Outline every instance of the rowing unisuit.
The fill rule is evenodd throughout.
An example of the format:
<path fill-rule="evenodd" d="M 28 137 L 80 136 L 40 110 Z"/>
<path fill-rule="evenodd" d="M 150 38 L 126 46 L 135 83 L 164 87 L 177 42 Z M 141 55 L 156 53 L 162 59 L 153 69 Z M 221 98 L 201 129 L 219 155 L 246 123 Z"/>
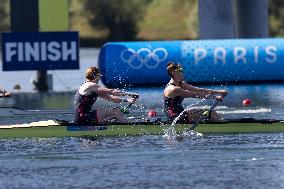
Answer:
<path fill-rule="evenodd" d="M 97 124 L 98 122 L 97 110 L 92 110 L 92 107 L 96 101 L 98 96 L 98 92 L 94 91 L 90 91 L 88 94 L 86 91 L 86 89 L 91 88 L 93 83 L 94 82 L 88 81 L 81 85 L 80 87 L 76 94 L 75 99 L 75 105 L 74 110 L 75 110 L 74 114 L 75 118 L 75 122 L 81 124 Z"/>
<path fill-rule="evenodd" d="M 166 113 L 168 120 L 171 121 L 183 111 L 184 109 L 182 105 L 184 98 L 177 96 L 173 98 L 168 97 L 164 96 L 163 95 L 164 105 L 164 110 Z M 172 83 L 167 84 L 169 85 L 173 85 L 176 86 Z"/>

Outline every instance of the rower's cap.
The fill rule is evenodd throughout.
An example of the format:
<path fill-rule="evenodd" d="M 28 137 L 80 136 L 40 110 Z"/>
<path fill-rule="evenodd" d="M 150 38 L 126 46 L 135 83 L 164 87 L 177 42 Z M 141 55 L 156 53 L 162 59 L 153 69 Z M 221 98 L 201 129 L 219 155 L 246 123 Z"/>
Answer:
<path fill-rule="evenodd" d="M 101 76 L 99 69 L 96 67 L 89 67 L 86 71 L 86 78 L 90 80 L 92 80 L 96 78 L 97 76 Z"/>

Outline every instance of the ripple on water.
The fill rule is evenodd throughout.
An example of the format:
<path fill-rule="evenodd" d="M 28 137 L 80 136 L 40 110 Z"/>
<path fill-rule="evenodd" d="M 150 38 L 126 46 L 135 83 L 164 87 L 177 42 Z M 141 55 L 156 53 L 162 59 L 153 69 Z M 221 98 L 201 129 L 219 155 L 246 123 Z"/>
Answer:
<path fill-rule="evenodd" d="M 71 138 L 17 139 L 0 139 L 0 188 L 101 188 L 219 188 L 283 188 L 284 178 L 284 140 L 282 132 L 273 134 L 243 134 L 221 135 L 206 135 L 201 138 L 187 138 L 179 142 L 171 143 L 166 142 L 163 136 L 147 136 L 112 138 L 101 138 L 94 140 L 70 137 Z"/>

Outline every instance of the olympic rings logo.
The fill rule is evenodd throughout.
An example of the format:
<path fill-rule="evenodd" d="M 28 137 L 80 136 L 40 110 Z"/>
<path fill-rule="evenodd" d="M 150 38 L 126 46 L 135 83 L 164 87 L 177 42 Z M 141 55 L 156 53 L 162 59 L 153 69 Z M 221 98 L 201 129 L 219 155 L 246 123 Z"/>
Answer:
<path fill-rule="evenodd" d="M 128 63 L 131 68 L 136 69 L 140 69 L 144 64 L 147 68 L 152 69 L 157 68 L 160 62 L 164 61 L 168 57 L 168 53 L 166 49 L 164 48 L 157 48 L 153 50 L 152 50 L 148 48 L 142 48 L 136 51 L 133 49 L 129 48 L 124 50 L 123 50 L 120 55 L 122 61 Z"/>

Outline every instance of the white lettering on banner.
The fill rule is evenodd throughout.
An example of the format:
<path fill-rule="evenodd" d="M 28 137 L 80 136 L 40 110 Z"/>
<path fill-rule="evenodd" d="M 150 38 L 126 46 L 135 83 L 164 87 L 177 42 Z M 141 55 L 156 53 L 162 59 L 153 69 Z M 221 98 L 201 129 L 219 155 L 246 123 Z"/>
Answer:
<path fill-rule="evenodd" d="M 267 55 L 268 53 L 269 57 L 266 57 L 265 60 L 269 63 L 273 63 L 277 61 L 277 57 L 276 53 L 277 49 L 275 46 L 268 46 L 265 51 Z"/>
<path fill-rule="evenodd" d="M 57 61 L 60 60 L 61 56 L 60 58 L 60 50 L 59 52 L 60 44 L 57 42 L 54 41 L 50 42 L 47 46 L 47 51 L 50 52 L 47 56 L 49 60 L 53 61 Z"/>
<path fill-rule="evenodd" d="M 207 53 L 207 51 L 205 49 L 201 48 L 196 48 L 194 52 L 194 56 L 195 64 L 197 65 L 199 62 L 200 61 L 204 58 L 206 57 Z"/>
<path fill-rule="evenodd" d="M 46 61 L 47 59 L 46 47 L 46 45 L 47 47 L 46 42 L 41 42 L 41 52 L 40 50 L 41 54 L 41 59 L 42 61 Z"/>
<path fill-rule="evenodd" d="M 31 61 L 31 57 L 33 57 L 33 60 L 38 61 L 39 61 L 39 43 L 33 43 L 33 47 L 31 44 L 32 43 L 27 43 L 26 41 L 25 46 L 25 60 L 27 61 Z"/>
<path fill-rule="evenodd" d="M 49 42 L 9 42 L 5 43 L 5 58 L 7 62 L 11 62 L 14 58 L 15 59 L 20 62 L 27 61 L 27 62 L 32 61 L 69 61 L 67 60 L 75 61 L 78 59 L 77 54 L 77 42 L 75 41 L 68 42 L 66 41 L 60 42 L 53 41 Z"/>
<path fill-rule="evenodd" d="M 219 59 L 223 64 L 224 66 L 226 63 L 226 50 L 224 48 L 220 47 L 218 48 L 216 48 L 214 52 L 214 64 L 218 64 L 217 63 Z"/>
<path fill-rule="evenodd" d="M 233 53 L 234 51 L 234 63 L 236 64 L 240 61 L 238 60 L 242 60 L 243 63 L 247 63 L 247 60 L 245 56 L 247 51 L 246 50 L 245 48 L 241 47 L 235 47 Z"/>
<path fill-rule="evenodd" d="M 71 48 L 68 49 L 68 43 L 66 42 L 62 42 L 62 58 L 64 61 L 68 60 L 68 56 L 71 56 L 71 60 L 76 60 L 76 49 L 77 43 L 73 41 L 72 43 L 71 41 Z"/>
<path fill-rule="evenodd" d="M 5 56 L 6 61 L 11 62 L 13 56 L 17 54 L 17 51 L 15 50 L 17 47 L 17 43 L 13 42 L 9 42 L 11 43 L 6 43 L 5 46 L 5 50 L 6 58 Z"/>
<path fill-rule="evenodd" d="M 257 46 L 255 46 L 254 49 L 254 63 L 258 63 L 259 47 Z"/>
<path fill-rule="evenodd" d="M 23 43 L 19 43 L 18 46 L 18 61 L 23 61 L 24 57 L 23 48 Z"/>
<path fill-rule="evenodd" d="M 259 61 L 259 56 L 263 54 L 260 54 L 260 48 L 261 47 L 257 46 L 252 47 L 253 53 L 253 57 L 248 53 L 248 49 L 239 46 L 233 48 L 233 54 L 234 64 L 238 64 L 240 63 L 247 64 L 249 60 L 253 59 L 254 63 L 258 63 Z M 226 63 L 226 58 L 228 54 L 225 48 L 223 47 L 218 47 L 213 50 L 213 61 L 215 65 L 219 62 L 221 62 L 224 66 Z M 264 48 L 264 56 L 266 62 L 271 64 L 276 62 L 278 57 L 277 56 L 277 47 L 272 45 Z M 194 49 L 194 64 L 197 65 L 203 60 L 208 57 L 212 58 L 211 57 L 207 51 L 207 49 L 202 48 L 198 48 Z M 187 57 L 188 53 L 185 53 L 186 55 Z"/>

